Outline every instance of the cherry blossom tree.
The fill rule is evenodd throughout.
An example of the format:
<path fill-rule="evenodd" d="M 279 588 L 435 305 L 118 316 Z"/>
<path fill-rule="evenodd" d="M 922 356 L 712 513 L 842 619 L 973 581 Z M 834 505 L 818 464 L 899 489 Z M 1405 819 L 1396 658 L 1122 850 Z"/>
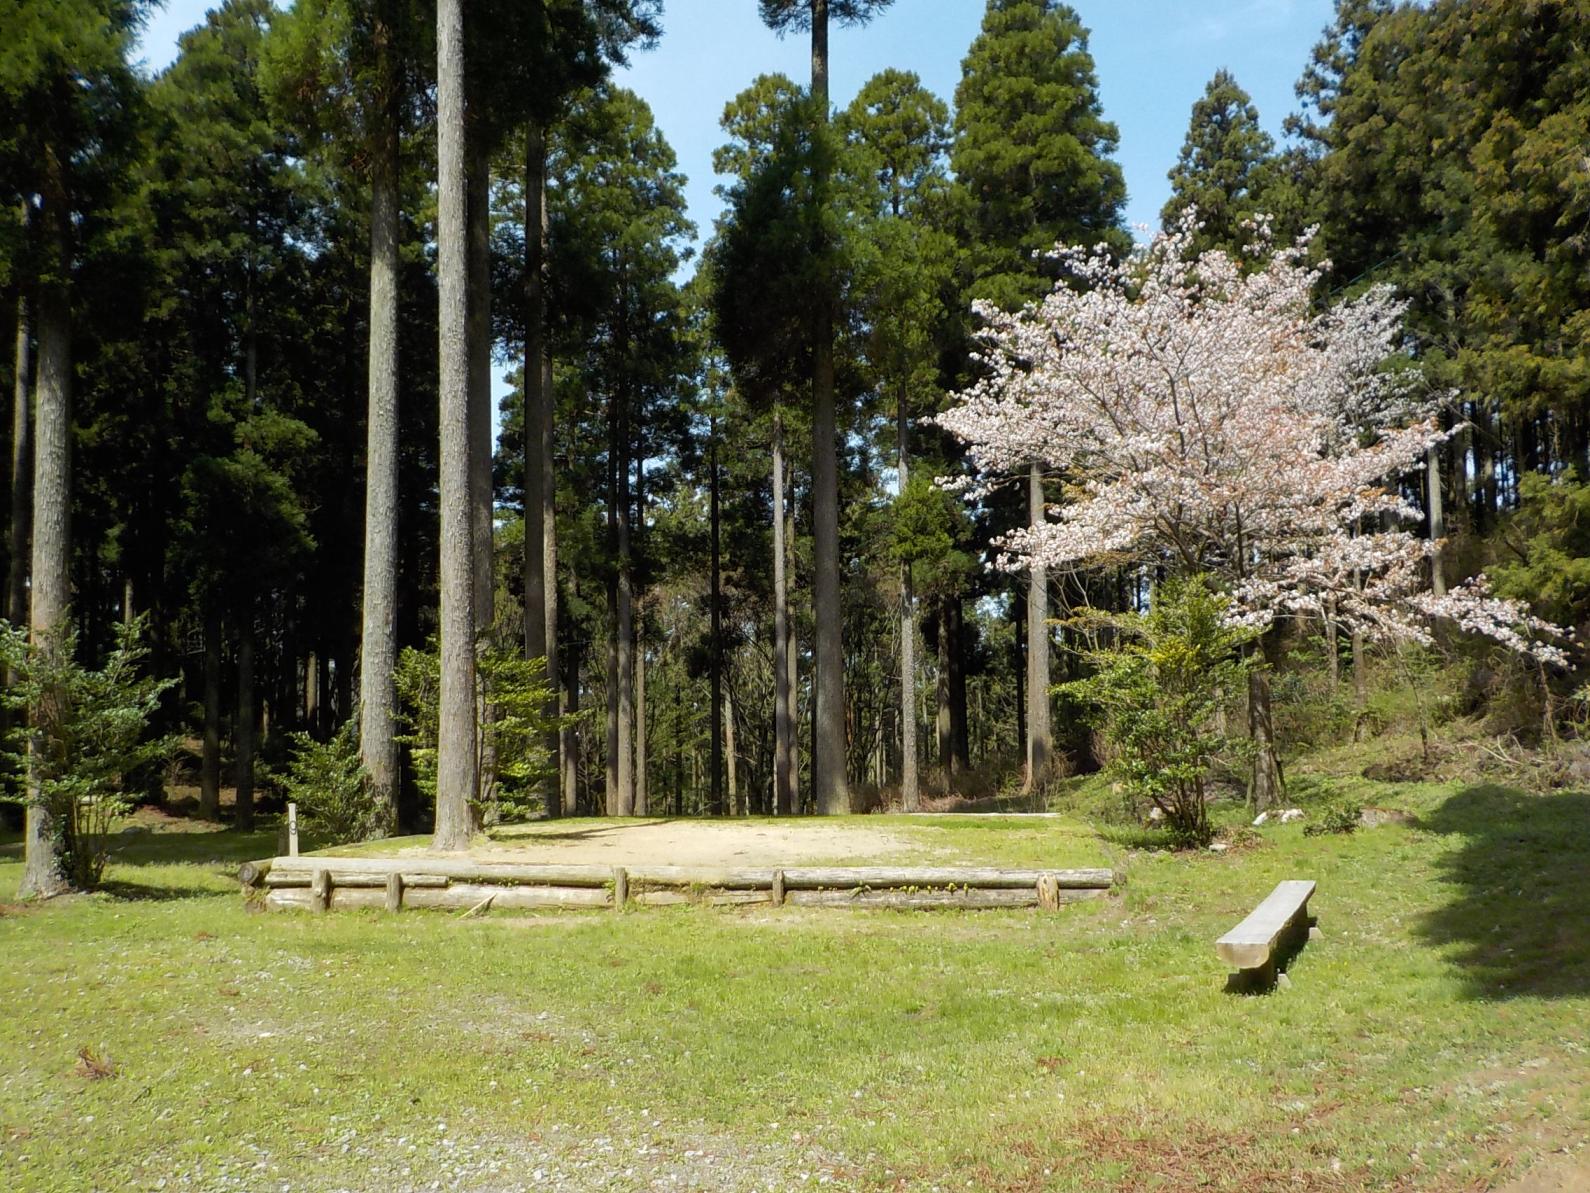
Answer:
<path fill-rule="evenodd" d="M 1195 216 L 1119 261 L 1103 249 L 1058 248 L 1063 279 L 1045 299 L 1014 314 L 983 305 L 982 378 L 936 421 L 967 443 L 977 489 L 1020 474 L 1035 459 L 1060 481 L 1063 500 L 1048 509 L 1048 520 L 1005 536 L 998 565 L 1009 569 L 1136 565 L 1218 578 L 1230 594 L 1229 619 L 1266 631 L 1283 617 L 1325 617 L 1383 643 L 1429 643 L 1432 621 L 1442 618 L 1551 664 L 1563 661 L 1556 631 L 1518 603 L 1492 596 L 1483 576 L 1437 597 L 1427 586 L 1430 544 L 1406 528 L 1420 517 L 1393 481 L 1422 467 L 1427 449 L 1442 440 L 1433 397 L 1412 366 L 1392 368 L 1404 306 L 1382 287 L 1318 312 L 1312 302 L 1324 267 L 1306 263 L 1307 239 L 1272 253 L 1261 222 L 1251 250 L 1194 252 Z M 1251 798 L 1262 807 L 1280 794 L 1265 670 L 1256 667 L 1250 679 L 1250 728 L 1256 744 Z"/>

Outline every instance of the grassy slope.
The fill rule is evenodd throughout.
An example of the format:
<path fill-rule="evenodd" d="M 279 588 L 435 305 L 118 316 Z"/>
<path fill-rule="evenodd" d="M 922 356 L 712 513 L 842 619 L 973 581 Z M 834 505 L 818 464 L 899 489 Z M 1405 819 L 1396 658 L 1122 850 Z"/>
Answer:
<path fill-rule="evenodd" d="M 267 835 L 180 833 L 131 838 L 111 872 L 111 893 L 0 916 L 0 1181 L 4 1189 L 165 1188 L 522 1188 L 654 1188 L 781 1188 L 825 1175 L 844 1188 L 1239 1188 L 1484 1187 L 1585 1136 L 1590 1122 L 1590 795 L 1527 796 L 1504 788 L 1406 785 L 1359 792 L 1418 812 L 1421 822 L 1314 840 L 1289 825 L 1225 856 L 1125 852 L 1067 820 L 891 819 L 888 828 L 995 863 L 1110 860 L 1128 873 L 1121 896 L 1061 911 L 927 914 L 678 910 L 462 921 L 431 914 L 249 915 L 220 863 L 271 852 Z M 1228 997 L 1211 943 L 1279 878 L 1316 877 L 1323 938 L 1293 962 L 1293 988 L 1265 998 Z M 94 1081 L 73 1073 L 85 1045 L 113 1060 L 116 1076 Z M 19 869 L 15 844 L 0 850 L 0 899 L 14 891 Z"/>

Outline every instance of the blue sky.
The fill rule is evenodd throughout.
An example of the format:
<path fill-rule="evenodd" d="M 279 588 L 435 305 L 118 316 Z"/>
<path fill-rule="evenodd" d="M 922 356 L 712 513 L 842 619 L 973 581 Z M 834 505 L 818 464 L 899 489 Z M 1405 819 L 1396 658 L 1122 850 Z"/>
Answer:
<path fill-rule="evenodd" d="M 1328 0 L 1072 0 L 1091 32 L 1105 114 L 1120 128 L 1119 159 L 1128 185 L 1128 223 L 1158 225 L 1158 212 L 1170 190 L 1165 174 L 1175 161 L 1192 104 L 1216 69 L 1227 67 L 1253 96 L 1265 126 L 1278 136 L 1282 119 L 1294 106 L 1292 87 L 1333 8 Z M 711 152 L 723 139 L 717 123 L 725 102 L 761 72 L 782 71 L 801 81 L 808 73 L 807 45 L 800 36 L 781 40 L 759 23 L 753 0 L 666 0 L 663 37 L 657 49 L 635 56 L 622 81 L 649 101 L 687 176 L 691 215 L 705 236 L 718 209 L 710 163 Z M 982 0 L 898 0 L 867 28 L 836 29 L 831 33 L 832 93 L 836 106 L 848 103 L 865 79 L 885 66 L 915 70 L 932 90 L 951 101 L 965 51 L 977 33 L 984 7 Z M 207 0 L 169 0 L 144 31 L 142 54 L 151 70 L 164 66 L 174 54 L 177 34 L 202 20 Z"/>

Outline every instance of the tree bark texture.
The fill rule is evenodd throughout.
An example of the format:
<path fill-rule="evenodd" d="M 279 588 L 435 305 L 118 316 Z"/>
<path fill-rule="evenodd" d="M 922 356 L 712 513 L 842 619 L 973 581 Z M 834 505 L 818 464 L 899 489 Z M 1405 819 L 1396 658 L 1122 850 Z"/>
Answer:
<path fill-rule="evenodd" d="M 819 814 L 845 814 L 849 809 L 838 519 L 838 439 L 835 408 L 832 286 L 826 280 L 813 300 L 813 499 L 814 609 L 816 641 L 813 780 L 815 808 Z M 829 97 L 828 0 L 811 0 L 811 91 L 821 121 L 826 128 Z M 818 203 L 826 203 L 828 178 L 823 171 L 813 180 Z"/>
<path fill-rule="evenodd" d="M 1023 790 L 1028 793 L 1040 789 L 1046 778 L 1051 752 L 1049 647 L 1047 572 L 1043 566 L 1035 565 L 1029 568 L 1027 607 L 1026 727 L 1027 766 Z M 1041 468 L 1036 462 L 1029 467 L 1029 523 L 1035 527 L 1045 521 L 1045 501 Z"/>
<path fill-rule="evenodd" d="M 255 646 L 252 610 L 246 607 L 240 618 L 238 645 L 238 689 L 235 728 L 235 790 L 234 823 L 239 830 L 251 831 L 254 824 L 253 800 L 257 713 L 254 685 L 255 681 Z"/>
<path fill-rule="evenodd" d="M 772 449 L 773 590 L 775 643 L 774 654 L 775 741 L 774 748 L 774 803 L 776 815 L 793 815 L 797 807 L 792 779 L 795 767 L 795 736 L 793 694 L 793 662 L 792 635 L 789 615 L 785 536 L 785 496 L 782 422 L 775 412 Z"/>
<path fill-rule="evenodd" d="M 201 761 L 199 817 L 208 820 L 219 819 L 222 629 L 221 618 L 213 606 L 206 611 L 203 633 L 203 736 Z"/>
<path fill-rule="evenodd" d="M 370 836 L 386 836 L 396 832 L 399 788 L 399 753 L 395 735 L 395 673 L 397 654 L 397 592 L 399 448 L 398 393 L 399 374 L 398 297 L 400 218 L 397 176 L 399 145 L 396 115 L 387 111 L 372 162 L 371 181 L 367 443 L 360 676 L 360 757 L 371 784 L 373 813 Z M 390 79 L 391 31 L 379 25 L 376 35 L 382 75 Z M 311 661 L 307 685 L 312 693 L 316 679 Z"/>
<path fill-rule="evenodd" d="M 53 277 L 45 277 L 38 289 L 38 373 L 35 388 L 33 484 L 33 534 L 31 550 L 29 623 L 31 641 L 37 649 L 60 650 L 68 627 L 70 589 L 71 302 L 67 279 L 70 262 L 70 229 L 62 165 L 52 149 L 47 149 L 47 192 L 43 212 L 53 252 Z M 23 870 L 18 896 L 48 898 L 70 889 L 69 851 L 72 828 L 69 817 L 45 803 L 37 771 L 46 758 L 57 758 L 63 750 L 64 695 L 54 694 L 30 710 L 29 763 Z"/>
<path fill-rule="evenodd" d="M 490 156 L 478 136 L 469 137 L 467 173 L 468 310 L 467 315 L 470 461 L 470 496 L 473 545 L 473 595 L 477 644 L 483 647 L 494 643 L 495 605 L 493 449 L 491 407 L 490 186 Z M 483 818 L 490 824 L 498 820 L 495 733 L 489 728 L 498 717 L 483 688 L 478 697 L 478 798 Z"/>
<path fill-rule="evenodd" d="M 1429 536 L 1432 544 L 1431 569 L 1432 590 L 1436 596 L 1445 595 L 1447 587 L 1442 555 L 1442 541 L 1446 536 L 1446 525 L 1441 484 L 1440 446 L 1433 446 L 1427 450 L 1426 486 L 1429 522 Z"/>
<path fill-rule="evenodd" d="M 724 816 L 723 762 L 722 613 L 720 519 L 720 484 L 716 420 L 714 416 L 710 421 L 709 472 L 709 517 L 710 555 L 709 588 L 710 661 L 709 690 L 709 769 L 710 814 Z"/>
<path fill-rule="evenodd" d="M 16 627 L 28 622 L 28 555 L 31 539 L 32 483 L 32 303 L 26 289 L 20 291 L 17 299 L 13 422 L 11 450 L 9 550 L 5 617 Z"/>
<path fill-rule="evenodd" d="M 438 243 L 440 359 L 439 411 L 440 613 L 441 661 L 437 771 L 437 802 L 434 847 L 443 850 L 465 850 L 476 827 L 478 789 L 477 754 L 473 514 L 471 504 L 471 445 L 469 406 L 467 199 L 465 169 L 464 54 L 462 0 L 437 0 L 438 99 Z"/>
<path fill-rule="evenodd" d="M 915 640 L 916 632 L 911 563 L 907 561 L 901 563 L 900 582 L 900 661 L 901 801 L 903 810 L 914 813 L 920 805 L 915 706 Z M 898 483 L 900 492 L 904 496 L 909 480 L 909 431 L 905 391 L 903 386 L 897 398 L 896 418 Z"/>
<path fill-rule="evenodd" d="M 1273 651 L 1277 632 L 1273 627 L 1263 635 L 1260 648 L 1264 655 L 1259 665 L 1249 672 L 1248 686 L 1249 704 L 1249 729 L 1253 750 L 1253 758 L 1248 795 L 1250 807 L 1256 812 L 1265 810 L 1280 802 L 1284 795 L 1284 786 L 1275 738 L 1272 707 L 1270 655 Z"/>

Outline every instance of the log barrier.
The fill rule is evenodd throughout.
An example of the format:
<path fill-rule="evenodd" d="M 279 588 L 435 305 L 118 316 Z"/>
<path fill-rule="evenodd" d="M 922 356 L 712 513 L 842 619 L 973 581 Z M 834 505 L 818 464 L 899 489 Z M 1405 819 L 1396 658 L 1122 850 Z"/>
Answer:
<path fill-rule="evenodd" d="M 1049 909 L 1106 894 L 1117 879 L 1108 868 L 1035 870 L 957 867 L 694 867 L 663 865 L 610 866 L 491 862 L 442 856 L 352 857 L 297 855 L 246 863 L 238 871 L 246 893 L 264 892 L 267 909 L 325 911 L 365 907 L 397 911 L 405 908 L 472 909 L 608 908 L 613 909 L 689 904 L 921 909 L 1038 907 Z"/>

